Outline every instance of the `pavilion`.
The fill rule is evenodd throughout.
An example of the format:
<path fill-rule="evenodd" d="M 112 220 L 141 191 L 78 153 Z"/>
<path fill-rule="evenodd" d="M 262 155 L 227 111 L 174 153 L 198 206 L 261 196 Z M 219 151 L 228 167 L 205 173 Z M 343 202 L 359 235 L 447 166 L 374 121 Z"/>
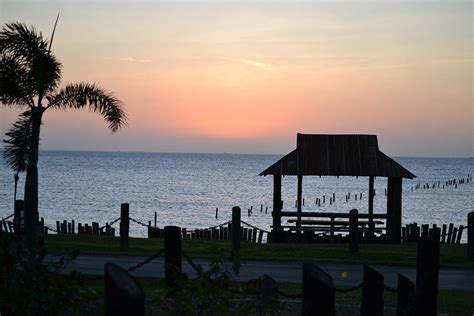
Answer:
<path fill-rule="evenodd" d="M 401 239 L 402 189 L 402 178 L 413 179 L 415 175 L 379 150 L 378 143 L 376 135 L 336 135 L 314 134 L 297 134 L 297 148 L 292 151 L 263 171 L 259 175 L 273 175 L 273 215 L 272 242 L 278 242 L 285 241 L 281 221 L 282 216 L 297 216 L 296 227 L 301 227 L 301 217 L 306 215 L 302 212 L 302 184 L 303 176 L 369 176 L 368 213 L 368 220 L 373 222 L 374 181 L 375 177 L 387 177 L 387 199 L 386 224 L 386 241 L 392 243 L 400 243 Z M 282 176 L 286 175 L 297 176 L 297 212 L 282 212 L 281 189 Z"/>

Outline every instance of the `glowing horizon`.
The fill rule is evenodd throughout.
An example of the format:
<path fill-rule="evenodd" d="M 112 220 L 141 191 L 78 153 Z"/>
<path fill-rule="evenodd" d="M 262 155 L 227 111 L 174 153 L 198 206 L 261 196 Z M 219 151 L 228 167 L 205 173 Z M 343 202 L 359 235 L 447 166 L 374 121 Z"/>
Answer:
<path fill-rule="evenodd" d="M 49 112 L 45 114 L 41 149 L 78 149 L 138 151 L 223 152 L 286 153 L 295 146 L 296 133 L 378 134 L 381 149 L 390 154 L 401 156 L 445 156 L 472 157 L 474 140 L 472 75 L 473 71 L 472 1 L 436 2 L 387 2 L 361 1 L 339 2 L 244 2 L 240 3 L 200 2 L 149 2 L 117 3 L 106 1 L 84 2 L 65 1 L 61 2 L 36 1 L 14 2 L 5 1 L 0 4 L 2 22 L 19 21 L 33 25 L 44 34 L 49 34 L 58 10 L 62 13 L 53 45 L 55 54 L 63 64 L 63 82 L 89 81 L 115 93 L 125 104 L 129 118 L 129 126 L 112 136 L 100 117 L 89 113 Z M 4 134 L 14 121 L 19 110 L 0 108 L 0 134 Z"/>

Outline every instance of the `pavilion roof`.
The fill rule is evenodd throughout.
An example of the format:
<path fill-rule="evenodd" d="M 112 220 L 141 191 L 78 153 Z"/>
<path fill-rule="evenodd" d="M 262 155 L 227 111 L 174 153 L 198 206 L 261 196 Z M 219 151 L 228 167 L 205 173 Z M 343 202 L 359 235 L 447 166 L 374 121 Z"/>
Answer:
<path fill-rule="evenodd" d="M 316 134 L 297 134 L 297 148 L 289 153 L 260 173 L 260 175 L 305 175 L 328 176 L 370 176 L 395 177 L 412 179 L 417 177 L 394 160 L 383 153 L 378 149 L 377 135 L 338 135 Z"/>

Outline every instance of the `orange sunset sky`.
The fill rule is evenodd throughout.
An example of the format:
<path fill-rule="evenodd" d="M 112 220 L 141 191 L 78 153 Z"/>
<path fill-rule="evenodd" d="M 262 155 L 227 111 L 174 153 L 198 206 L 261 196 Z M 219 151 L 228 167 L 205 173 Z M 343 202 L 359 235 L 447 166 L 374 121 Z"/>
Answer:
<path fill-rule="evenodd" d="M 107 129 L 107 125 L 99 116 L 85 112 L 46 112 L 42 134 L 42 149 L 136 151 L 271 153 L 286 153 L 295 147 L 297 133 L 370 133 L 379 135 L 379 145 L 384 152 L 397 156 L 428 156 L 473 157 L 473 1 L 278 1 L 205 2 L 189 1 L 0 1 L 0 23 L 19 21 L 34 25 L 49 38 L 58 11 L 60 18 L 52 49 L 63 64 L 63 82 L 90 81 L 114 92 L 124 102 L 129 119 L 128 126 L 113 136 Z M 0 111 L 0 132 L 2 136 L 15 120 L 19 110 L 2 107 Z"/>

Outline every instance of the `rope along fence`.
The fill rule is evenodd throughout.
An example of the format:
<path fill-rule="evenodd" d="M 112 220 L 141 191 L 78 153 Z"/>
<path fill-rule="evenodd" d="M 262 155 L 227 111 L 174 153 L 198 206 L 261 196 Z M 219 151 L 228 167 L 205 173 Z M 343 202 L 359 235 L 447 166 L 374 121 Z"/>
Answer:
<path fill-rule="evenodd" d="M 182 251 L 182 255 L 188 264 L 199 274 L 203 272 L 203 268 L 202 265 L 194 263 L 192 259 L 186 252 Z M 274 289 L 277 294 L 283 297 L 293 299 L 301 299 L 303 295 L 302 293 L 294 294 L 285 293 L 285 292 L 279 289 L 278 284 L 275 283 L 276 285 Z M 349 293 L 354 292 L 364 287 L 364 283 L 362 282 L 357 285 L 349 288 L 335 288 L 335 291 L 341 293 Z M 397 293 L 398 290 L 385 285 L 384 286 L 385 289 L 390 292 Z M 259 279 L 248 280 L 250 281 L 256 281 Z M 212 282 L 212 279 L 208 278 L 208 280 Z M 236 293 L 232 289 L 231 292 Z M 243 294 L 245 293 L 240 293 Z"/>
<path fill-rule="evenodd" d="M 3 222 L 6 221 L 14 216 L 14 213 L 4 218 L 3 217 L 1 221 Z"/>
<path fill-rule="evenodd" d="M 140 221 L 137 220 L 131 217 L 129 217 L 130 221 L 135 222 L 137 224 L 147 228 L 149 227 L 149 225 Z"/>
<path fill-rule="evenodd" d="M 165 250 L 164 248 L 152 255 L 143 261 L 135 265 L 128 268 L 127 270 L 128 272 L 132 272 L 144 266 L 145 265 L 150 263 L 150 262 L 164 254 Z"/>

